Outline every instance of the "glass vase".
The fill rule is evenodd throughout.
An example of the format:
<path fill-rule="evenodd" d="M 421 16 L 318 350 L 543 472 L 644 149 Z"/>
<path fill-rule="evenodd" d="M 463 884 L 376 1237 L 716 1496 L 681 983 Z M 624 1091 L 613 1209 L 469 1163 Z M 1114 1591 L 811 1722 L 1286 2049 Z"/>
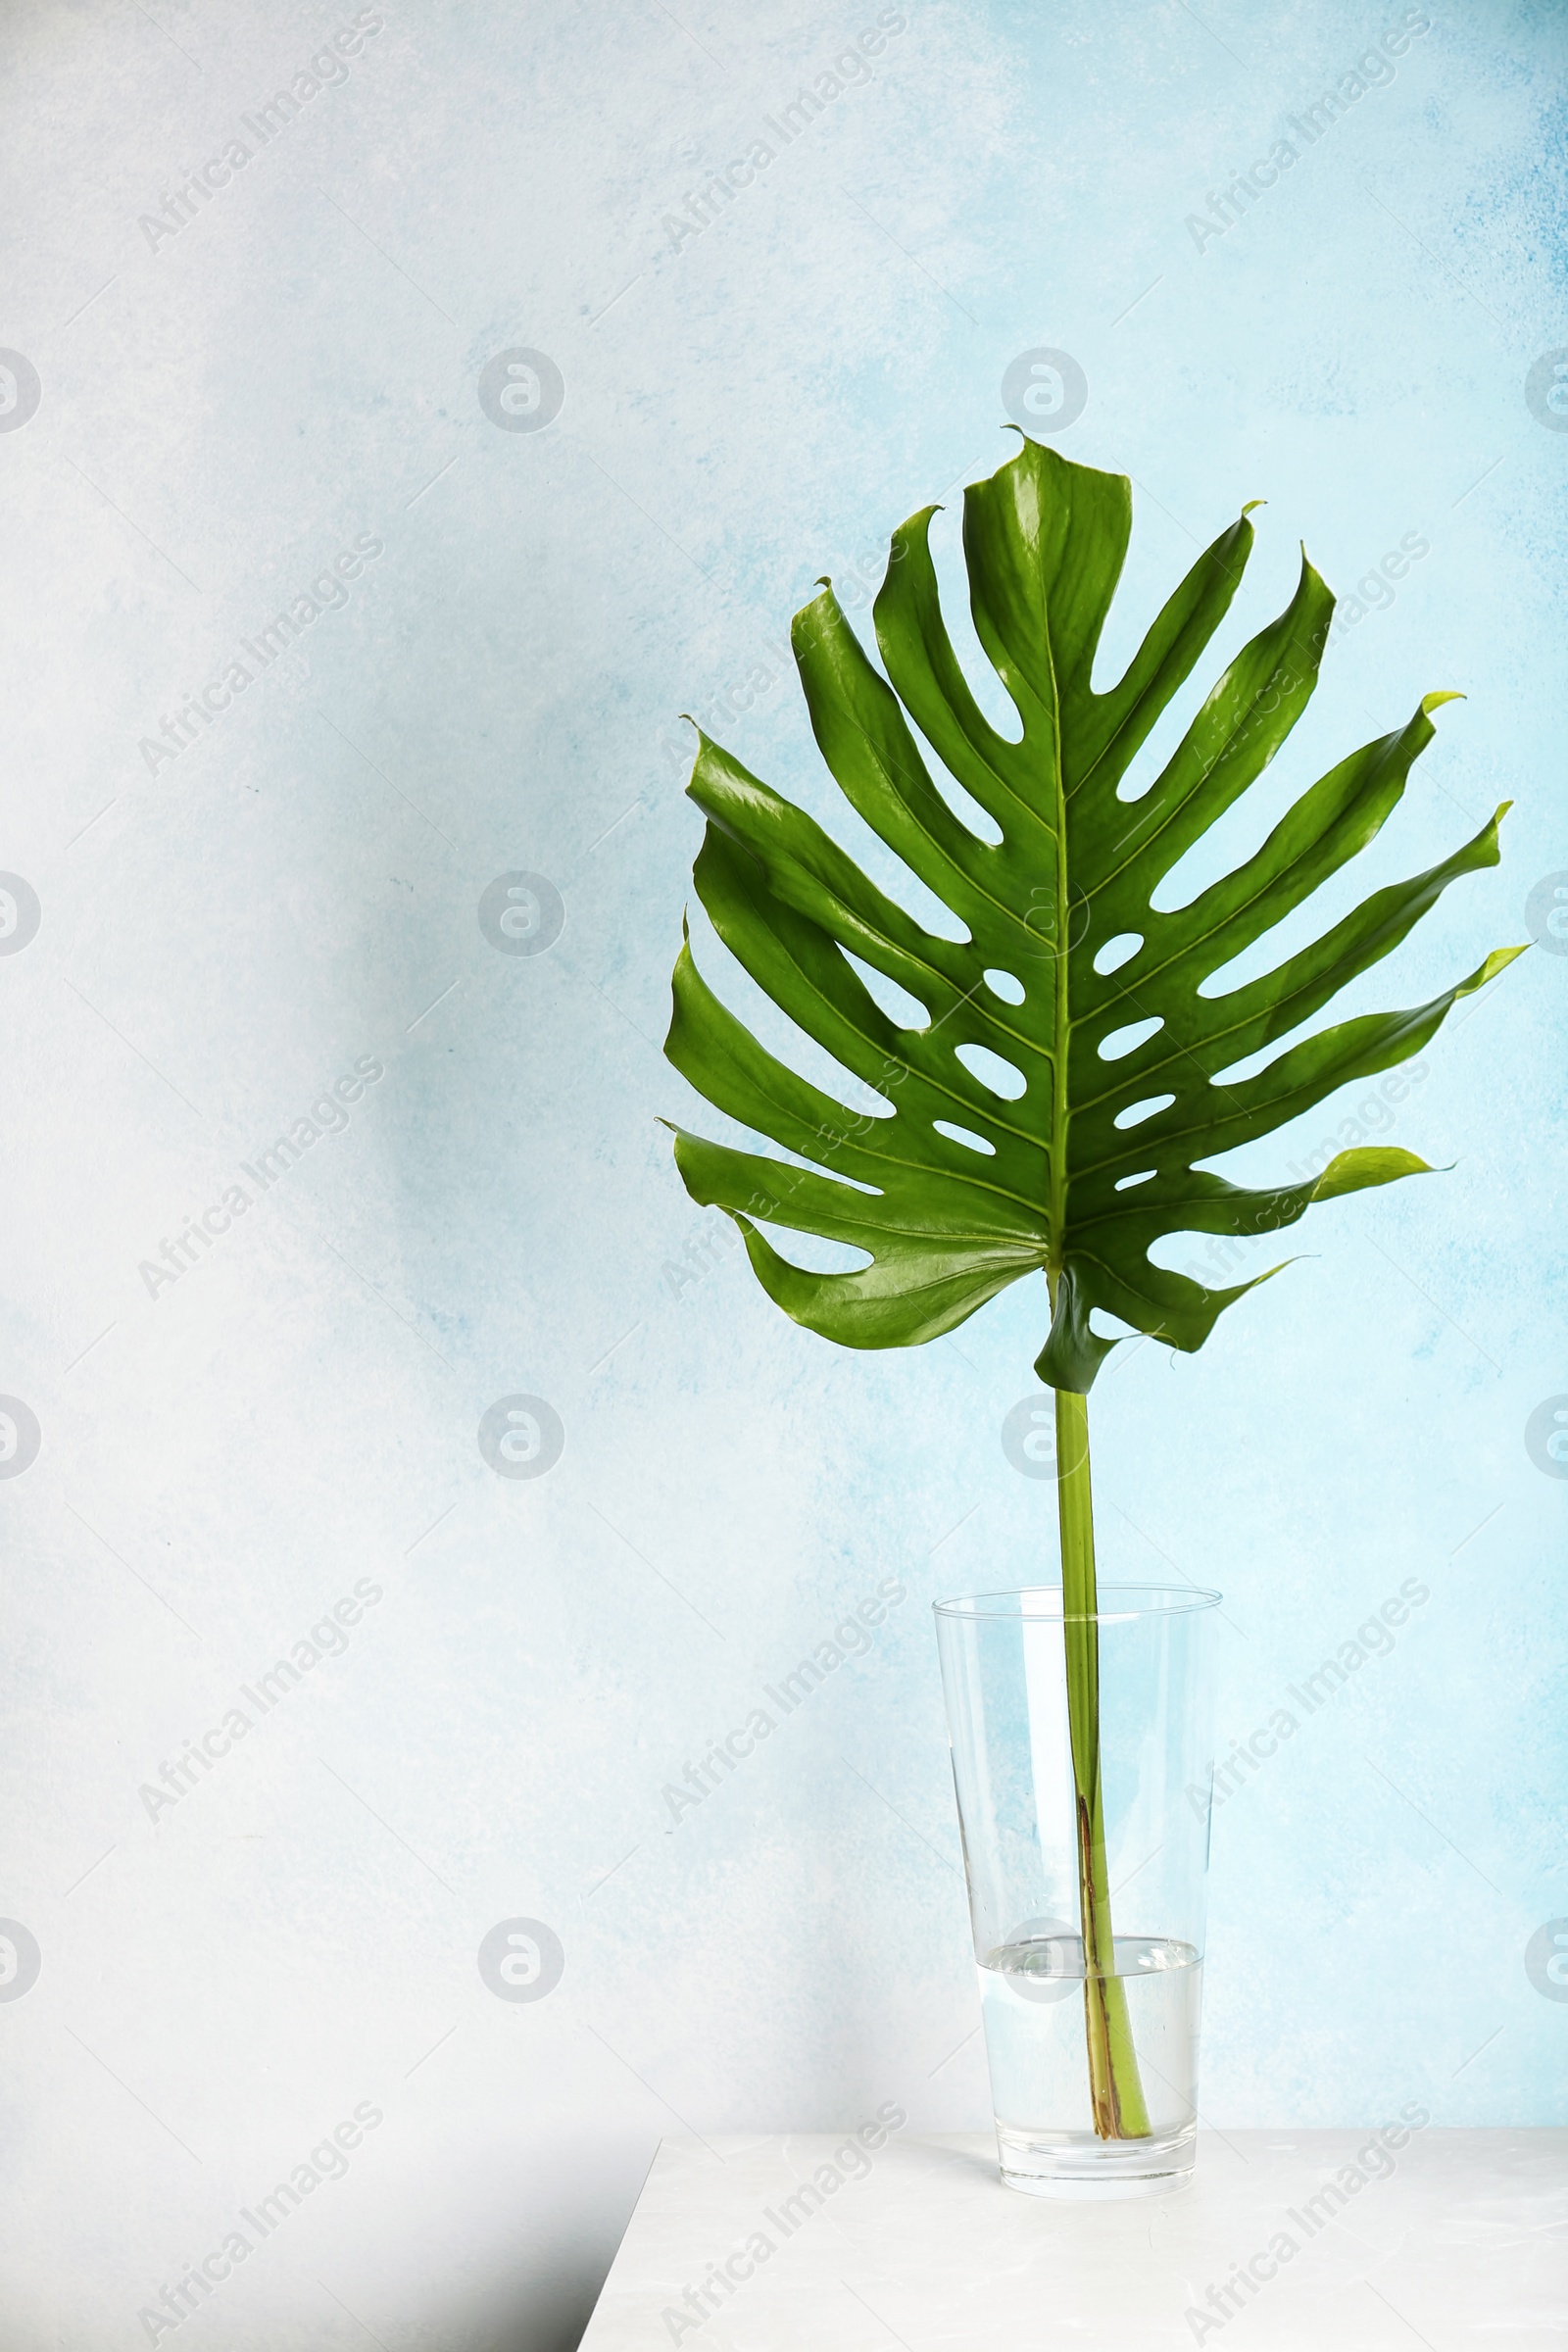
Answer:
<path fill-rule="evenodd" d="M 1193 2171 L 1212 1768 L 1211 1634 L 1219 1593 L 1140 1586 L 1101 1586 L 1092 1614 L 1065 1610 L 1060 1588 L 982 1594 L 936 1603 L 936 1619 L 1002 2176 L 1012 2188 L 1053 2197 L 1129 2197 L 1179 2186 Z"/>

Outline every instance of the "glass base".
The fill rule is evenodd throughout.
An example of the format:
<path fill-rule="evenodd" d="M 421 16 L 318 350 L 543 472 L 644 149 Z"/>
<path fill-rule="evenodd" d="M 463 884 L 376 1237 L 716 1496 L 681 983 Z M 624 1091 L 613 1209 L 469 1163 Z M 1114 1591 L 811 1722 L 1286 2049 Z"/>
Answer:
<path fill-rule="evenodd" d="M 1001 2178 L 1005 2186 L 1030 2195 L 1072 2201 L 1123 2199 L 1163 2193 L 1184 2186 L 1193 2177 L 1196 2155 L 1195 2127 L 1134 2140 L 1106 2141 L 1089 2135 L 1029 2132 L 997 2123 Z"/>
<path fill-rule="evenodd" d="M 1086 2034 L 1086 1981 L 1081 1938 L 1045 1920 L 1029 1920 L 979 1965 L 981 1998 L 1003 2179 L 1008 2186 L 1039 2196 L 1084 2199 L 1141 2196 L 1182 2186 L 1192 2175 L 1196 2150 L 1196 2097 L 1202 1967 L 1192 1944 L 1169 1938 L 1139 1936 L 1114 1938 L 1115 1978 L 1104 1982 L 1104 1998 L 1116 1991 L 1132 2049 L 1122 2053 L 1127 2084 L 1151 2129 L 1139 2137 L 1104 2139 L 1096 2134 Z"/>

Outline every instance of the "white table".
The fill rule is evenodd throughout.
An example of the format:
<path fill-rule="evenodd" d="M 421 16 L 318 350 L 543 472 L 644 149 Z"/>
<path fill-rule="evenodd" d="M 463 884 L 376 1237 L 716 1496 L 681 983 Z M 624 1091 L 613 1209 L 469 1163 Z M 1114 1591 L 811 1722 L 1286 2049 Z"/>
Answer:
<path fill-rule="evenodd" d="M 1397 2152 L 1392 2173 L 1352 2191 L 1341 2167 L 1375 2175 L 1365 2132 L 1246 2132 L 1201 2137 L 1197 2178 L 1187 2189 L 1126 2203 L 1057 2205 L 1002 2188 L 990 2137 L 893 2135 L 860 2174 L 814 2201 L 797 2192 L 846 2140 L 818 2134 L 662 2142 L 582 2343 L 584 2352 L 649 2352 L 678 2344 L 703 2352 L 1006 2352 L 1009 2346 L 1115 2352 L 1220 2346 L 1231 2352 L 1562 2352 L 1568 2341 L 1568 2131 L 1425 2129 Z M 1214 2296 L 1249 2262 L 1255 2282 Z M 1344 2205 L 1322 2192 L 1338 2180 Z"/>

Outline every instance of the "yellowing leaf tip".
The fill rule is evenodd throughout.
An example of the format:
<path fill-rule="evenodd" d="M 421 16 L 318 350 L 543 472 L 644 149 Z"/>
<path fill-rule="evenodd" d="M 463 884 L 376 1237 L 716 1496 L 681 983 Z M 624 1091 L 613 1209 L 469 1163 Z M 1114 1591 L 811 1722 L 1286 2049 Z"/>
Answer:
<path fill-rule="evenodd" d="M 1422 698 L 1420 708 L 1422 714 L 1428 714 L 1445 704 L 1457 700 L 1467 699 L 1463 693 L 1457 690 L 1446 690 L 1430 694 Z"/>

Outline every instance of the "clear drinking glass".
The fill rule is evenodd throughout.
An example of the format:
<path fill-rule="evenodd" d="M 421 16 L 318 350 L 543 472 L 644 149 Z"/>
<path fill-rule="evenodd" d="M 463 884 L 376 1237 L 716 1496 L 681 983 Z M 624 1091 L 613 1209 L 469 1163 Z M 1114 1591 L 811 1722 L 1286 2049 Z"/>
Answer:
<path fill-rule="evenodd" d="M 936 1603 L 937 1628 L 1003 2180 L 1032 2194 L 1064 2197 L 1133 2196 L 1180 2185 L 1193 2169 L 1212 1766 L 1210 1636 L 1218 1592 L 1102 1584 L 1093 1615 L 1065 1615 L 1058 1587 L 984 1594 Z M 1069 1730 L 1066 1650 L 1098 1678 L 1099 1803 L 1081 1739 L 1077 1773 Z"/>

